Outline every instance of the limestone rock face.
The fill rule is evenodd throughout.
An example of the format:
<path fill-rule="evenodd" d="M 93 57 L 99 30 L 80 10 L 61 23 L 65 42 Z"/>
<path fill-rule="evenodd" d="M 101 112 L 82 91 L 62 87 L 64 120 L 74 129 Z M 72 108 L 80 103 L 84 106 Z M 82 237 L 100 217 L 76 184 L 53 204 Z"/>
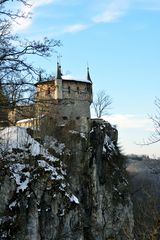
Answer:
<path fill-rule="evenodd" d="M 5 240 L 22 240 L 96 240 L 102 240 L 113 239 L 122 240 L 133 239 L 132 231 L 133 227 L 133 223 L 132 206 L 128 192 L 128 185 L 125 174 L 124 165 L 124 159 L 117 146 L 117 130 L 111 127 L 109 123 L 95 120 L 91 122 L 90 132 L 87 134 L 67 130 L 63 136 L 59 136 L 59 141 L 50 136 L 45 138 L 43 144 L 36 141 L 29 135 L 25 129 L 19 128 L 11 128 L 4 130 L 0 133 L 1 144 L 0 157 L 1 159 L 0 168 L 0 239 Z M 6 142 L 6 136 L 10 139 Z"/>

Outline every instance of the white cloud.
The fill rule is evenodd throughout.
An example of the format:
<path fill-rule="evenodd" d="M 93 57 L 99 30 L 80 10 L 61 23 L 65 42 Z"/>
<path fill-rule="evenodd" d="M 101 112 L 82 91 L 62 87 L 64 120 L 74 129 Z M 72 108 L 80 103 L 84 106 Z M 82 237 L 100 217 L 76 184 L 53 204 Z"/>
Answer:
<path fill-rule="evenodd" d="M 126 13 L 129 7 L 130 0 L 114 0 L 107 2 L 106 1 L 106 5 L 103 11 L 99 14 L 94 17 L 93 20 L 96 23 L 98 23 L 105 22 L 103 23 L 112 22 L 116 20 L 122 16 Z"/>
<path fill-rule="evenodd" d="M 63 32 L 68 33 L 66 32 L 70 33 L 77 32 L 84 30 L 88 28 L 88 26 L 83 24 L 74 24 L 72 25 L 66 26 Z"/>
<path fill-rule="evenodd" d="M 22 6 L 22 8 L 20 9 L 25 15 L 26 16 L 33 13 L 34 9 L 42 5 L 44 5 L 52 3 L 55 0 L 30 0 L 26 6 Z M 17 22 L 13 22 L 13 31 L 15 32 L 22 31 L 28 28 L 32 23 L 32 18 L 26 17 L 28 18 L 20 18 L 15 21 Z"/>
<path fill-rule="evenodd" d="M 120 18 L 126 14 L 127 14 L 130 9 L 156 10 L 159 11 L 160 9 L 160 0 L 105 0 L 101 1 L 97 0 L 92 1 L 94 2 L 89 2 L 90 8 L 91 9 L 96 8 L 97 14 L 91 19 L 95 23 L 107 23 L 116 21 Z M 78 2 L 77 0 L 68 1 L 64 0 L 31 0 L 28 2 L 32 5 L 30 6 L 26 6 L 21 9 L 25 14 L 32 13 L 34 13 L 37 7 L 45 5 L 58 2 L 58 3 L 62 3 L 62 2 L 69 6 L 74 3 L 74 4 Z M 33 19 L 29 19 L 25 18 L 27 19 L 19 19 L 18 18 L 17 23 L 13 23 L 13 30 L 16 32 L 24 30 L 31 26 Z M 64 33 L 71 32 L 69 33 L 81 31 L 93 25 L 78 24 L 74 24 L 69 26 L 68 26 L 64 29 L 63 33 Z M 88 17 L 90 14 L 92 13 L 88 13 Z M 81 11 L 82 11 L 83 14 L 83 8 Z M 94 3 L 96 2 L 97 4 Z M 76 8 L 75 11 L 76 13 Z"/>
<path fill-rule="evenodd" d="M 103 9 L 101 9 L 101 12 L 94 17 L 92 18 L 93 22 L 98 23 L 106 23 L 113 22 L 117 20 L 121 17 L 125 15 L 131 8 L 134 9 L 140 9 L 154 11 L 160 11 L 160 0 L 105 0 L 105 4 L 103 5 Z"/>
<path fill-rule="evenodd" d="M 113 114 L 115 115 L 106 116 L 102 117 L 107 121 L 108 121 L 112 124 L 114 124 L 118 126 L 118 128 L 127 129 L 135 129 L 142 128 L 146 130 L 147 131 L 151 131 L 153 129 L 152 122 L 151 120 L 146 117 L 137 115 L 129 114 Z"/>
<path fill-rule="evenodd" d="M 49 4 L 53 2 L 53 0 L 31 0 L 30 2 L 32 6 L 32 9 L 39 6 Z"/>
<path fill-rule="evenodd" d="M 146 117 L 141 115 L 127 114 L 114 114 L 116 115 L 106 116 L 105 115 L 104 119 L 109 122 L 113 125 L 117 125 L 118 130 L 119 142 L 124 154 L 131 154 L 148 155 L 152 157 L 155 155 L 160 158 L 159 148 L 159 144 L 155 144 L 144 146 L 146 145 L 142 145 L 145 143 L 149 140 L 152 135 L 154 131 L 153 125 L 151 120 Z"/>

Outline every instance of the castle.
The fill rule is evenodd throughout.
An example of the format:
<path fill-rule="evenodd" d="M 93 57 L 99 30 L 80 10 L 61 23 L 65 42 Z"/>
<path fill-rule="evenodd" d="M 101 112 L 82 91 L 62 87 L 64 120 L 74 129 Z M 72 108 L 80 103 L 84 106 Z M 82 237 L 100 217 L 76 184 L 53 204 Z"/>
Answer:
<path fill-rule="evenodd" d="M 21 126 L 29 127 L 36 126 L 49 125 L 54 127 L 54 123 L 55 124 L 62 127 L 68 124 L 72 125 L 72 129 L 82 132 L 88 132 L 88 124 L 90 120 L 90 105 L 92 102 L 92 82 L 90 76 L 89 69 L 87 66 L 87 75 L 85 80 L 78 80 L 71 76 L 67 75 L 63 75 L 61 69 L 61 65 L 57 62 L 56 76 L 49 80 L 42 81 L 41 76 L 39 80 L 35 85 L 36 89 L 35 98 L 35 102 L 34 106 L 31 106 L 31 114 L 27 111 L 28 115 L 28 119 L 17 115 L 17 109 L 9 113 L 11 117 L 15 119 L 16 125 Z M 35 113 L 33 115 L 33 108 Z"/>

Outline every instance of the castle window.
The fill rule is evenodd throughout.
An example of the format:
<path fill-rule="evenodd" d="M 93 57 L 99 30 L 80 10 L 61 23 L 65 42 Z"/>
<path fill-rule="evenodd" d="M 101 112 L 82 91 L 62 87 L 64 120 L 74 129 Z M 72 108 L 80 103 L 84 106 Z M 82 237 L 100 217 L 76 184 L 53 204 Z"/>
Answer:
<path fill-rule="evenodd" d="M 79 87 L 77 87 L 77 91 L 79 95 Z"/>
<path fill-rule="evenodd" d="M 51 93 L 50 88 L 49 86 L 48 88 L 48 93 L 47 91 L 48 95 Z"/>
<path fill-rule="evenodd" d="M 70 90 L 70 86 L 68 86 L 68 92 L 70 95 L 71 88 Z"/>
<path fill-rule="evenodd" d="M 51 91 L 50 92 L 50 88 L 49 86 L 47 90 L 45 90 L 45 95 L 47 95 L 45 96 L 50 95 Z"/>
<path fill-rule="evenodd" d="M 76 120 L 79 120 L 81 118 L 78 116 L 77 115 Z"/>
<path fill-rule="evenodd" d="M 68 120 L 68 117 L 66 116 L 61 117 L 64 119 L 62 120 Z"/>

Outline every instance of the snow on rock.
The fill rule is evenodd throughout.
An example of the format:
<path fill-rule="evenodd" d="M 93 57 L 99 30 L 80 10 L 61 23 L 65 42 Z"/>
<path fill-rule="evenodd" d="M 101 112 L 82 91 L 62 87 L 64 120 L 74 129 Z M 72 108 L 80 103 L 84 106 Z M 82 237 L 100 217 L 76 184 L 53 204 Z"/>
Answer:
<path fill-rule="evenodd" d="M 32 153 L 32 155 L 36 155 L 40 154 L 41 150 L 40 148 L 40 144 L 33 139 L 29 134 L 28 136 L 26 129 L 18 127 L 10 127 L 6 128 L 0 132 L 1 142 L 2 140 L 2 145 L 5 149 L 10 150 L 14 148 L 24 149 L 24 148 L 30 144 L 31 144 L 30 148 Z"/>
<path fill-rule="evenodd" d="M 23 168 L 26 168 L 26 165 L 25 164 L 21 164 L 17 163 L 18 164 L 14 164 L 10 166 L 10 170 L 13 175 L 17 185 L 18 185 L 17 192 L 18 193 L 21 189 L 22 193 L 28 186 L 30 175 L 30 173 L 28 172 L 21 171 L 25 169 Z"/>
<path fill-rule="evenodd" d="M 106 134 L 104 140 L 103 148 L 103 152 L 108 152 L 109 154 L 109 158 L 113 156 L 111 155 L 114 153 L 116 153 L 116 149 L 114 144 L 109 136 Z"/>
<path fill-rule="evenodd" d="M 78 199 L 75 195 L 71 194 L 71 195 L 67 193 L 65 193 L 65 196 L 69 198 L 71 200 L 69 201 L 77 204 L 79 204 L 79 200 Z"/>
<path fill-rule="evenodd" d="M 8 152 L 12 152 L 12 148 L 13 149 L 30 150 L 32 156 L 41 155 L 39 154 L 43 155 L 51 161 L 55 161 L 58 159 L 51 155 L 50 155 L 48 151 L 38 142 L 29 135 L 26 128 L 18 127 L 8 127 L 1 131 L 0 130 L 0 135 L 1 149 L 4 151 Z"/>
<path fill-rule="evenodd" d="M 9 205 L 9 209 L 11 210 L 13 208 L 17 205 L 17 201 L 16 200 L 14 201 Z"/>
<path fill-rule="evenodd" d="M 50 136 L 46 136 L 45 139 L 45 141 L 44 146 L 48 148 L 49 147 L 55 150 L 55 152 L 61 155 L 62 155 L 63 152 L 65 147 L 65 144 L 61 143 L 58 142 L 56 138 L 55 140 L 55 138 Z"/>
<path fill-rule="evenodd" d="M 57 180 L 64 179 L 64 176 L 62 174 L 58 174 L 58 173 L 55 167 L 51 165 L 44 160 L 38 160 L 38 165 L 41 167 L 46 171 L 52 172 L 51 173 L 51 178 L 52 180 L 55 179 Z"/>
<path fill-rule="evenodd" d="M 81 132 L 80 135 L 82 139 L 83 137 L 86 141 L 87 139 L 85 134 Z"/>
<path fill-rule="evenodd" d="M 72 202 L 76 202 L 74 203 L 79 204 L 79 202 L 78 198 L 74 195 L 72 194 L 70 198 L 71 203 Z"/>
<path fill-rule="evenodd" d="M 9 169 L 11 174 L 10 178 L 15 180 L 16 186 L 15 193 L 20 194 L 26 191 L 27 197 L 31 195 L 31 190 L 28 186 L 39 179 L 41 182 L 41 177 L 44 176 L 44 171 L 48 174 L 46 179 L 52 181 L 56 181 L 56 185 L 57 189 L 61 193 L 68 198 L 69 202 L 79 204 L 78 197 L 74 196 L 70 189 L 70 186 L 66 179 L 67 172 L 63 163 L 60 159 L 55 157 L 54 155 L 50 153 L 49 149 L 53 149 L 54 151 L 59 157 L 63 154 L 65 146 L 63 143 L 59 143 L 56 139 L 52 137 L 46 136 L 44 146 L 38 142 L 28 134 L 27 129 L 22 127 L 8 127 L 1 131 L 0 132 L 0 142 L 1 146 L 0 151 L 0 158 L 3 154 L 3 161 Z M 9 208 L 11 210 L 17 205 L 17 201 L 14 198 L 14 201 L 10 203 Z"/>

